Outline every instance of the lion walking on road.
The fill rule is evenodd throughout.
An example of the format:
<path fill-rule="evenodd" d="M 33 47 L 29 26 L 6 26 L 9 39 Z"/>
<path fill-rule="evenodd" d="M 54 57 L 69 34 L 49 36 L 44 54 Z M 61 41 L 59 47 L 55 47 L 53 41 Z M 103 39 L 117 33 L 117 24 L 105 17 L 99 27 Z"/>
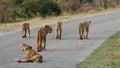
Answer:
<path fill-rule="evenodd" d="M 30 38 L 30 23 L 22 23 L 22 35 L 23 33 L 22 38 L 26 38 L 26 34 L 28 33 Z"/>
<path fill-rule="evenodd" d="M 36 40 L 37 48 L 37 52 L 39 52 L 43 50 L 46 50 L 46 38 L 47 34 L 52 32 L 53 30 L 50 25 L 45 25 L 45 26 L 40 28 L 36 33 Z M 44 44 L 43 48 L 42 46 L 42 41 Z"/>
<path fill-rule="evenodd" d="M 58 21 L 55 27 L 55 29 L 56 39 L 61 39 L 62 27 L 62 22 Z"/>
<path fill-rule="evenodd" d="M 91 21 L 85 21 L 84 23 L 80 23 L 78 27 L 80 28 L 78 28 L 79 30 L 79 34 L 81 41 L 83 38 L 88 39 L 89 28 Z"/>

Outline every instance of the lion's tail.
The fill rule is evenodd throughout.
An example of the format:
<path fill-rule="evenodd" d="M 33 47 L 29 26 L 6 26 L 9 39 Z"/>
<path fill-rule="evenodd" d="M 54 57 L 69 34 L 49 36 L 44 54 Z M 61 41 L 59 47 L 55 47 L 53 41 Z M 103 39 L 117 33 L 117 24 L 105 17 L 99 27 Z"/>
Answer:
<path fill-rule="evenodd" d="M 41 41 L 42 43 L 42 37 L 39 29 L 36 33 L 36 42 L 37 46 Z"/>
<path fill-rule="evenodd" d="M 36 43 L 38 46 L 39 38 L 39 29 L 36 33 Z"/>

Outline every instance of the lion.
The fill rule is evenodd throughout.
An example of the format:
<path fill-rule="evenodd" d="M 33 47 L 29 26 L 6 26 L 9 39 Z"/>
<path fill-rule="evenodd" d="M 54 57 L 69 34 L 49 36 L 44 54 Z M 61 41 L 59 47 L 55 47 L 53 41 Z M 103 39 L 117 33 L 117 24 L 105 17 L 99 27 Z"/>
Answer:
<path fill-rule="evenodd" d="M 28 31 L 29 37 L 30 37 L 30 23 L 22 23 L 22 34 L 23 32 L 22 38 L 26 38 L 26 35 Z"/>
<path fill-rule="evenodd" d="M 39 54 L 34 50 L 33 51 L 32 47 L 25 43 L 23 43 L 23 49 L 21 49 L 25 52 L 25 56 L 24 57 L 15 59 L 16 61 L 21 62 L 38 62 L 42 63 L 43 56 Z"/>
<path fill-rule="evenodd" d="M 62 22 L 58 21 L 55 27 L 56 39 L 61 39 L 62 27 Z"/>
<path fill-rule="evenodd" d="M 78 27 L 79 27 L 79 32 L 80 38 L 82 41 L 83 38 L 88 39 L 89 28 L 91 21 L 85 21 L 84 23 L 80 23 Z"/>
<path fill-rule="evenodd" d="M 53 30 L 50 25 L 45 25 L 45 26 L 40 28 L 36 33 L 36 40 L 37 48 L 37 52 L 39 52 L 43 50 L 46 50 L 46 38 L 47 34 L 52 32 Z M 43 48 L 42 46 L 42 40 L 44 44 Z"/>

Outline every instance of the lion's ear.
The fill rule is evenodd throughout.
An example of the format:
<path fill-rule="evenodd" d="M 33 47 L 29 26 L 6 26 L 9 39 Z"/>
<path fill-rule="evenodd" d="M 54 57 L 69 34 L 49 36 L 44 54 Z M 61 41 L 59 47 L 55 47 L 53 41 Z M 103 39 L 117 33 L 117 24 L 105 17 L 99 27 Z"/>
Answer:
<path fill-rule="evenodd" d="M 23 45 L 26 45 L 24 42 Z"/>
<path fill-rule="evenodd" d="M 60 22 L 61 24 L 63 23 L 61 22 Z"/>
<path fill-rule="evenodd" d="M 32 46 L 30 46 L 28 47 L 32 49 Z"/>
<path fill-rule="evenodd" d="M 45 28 L 49 27 L 47 26 L 49 25 L 45 25 Z"/>
<path fill-rule="evenodd" d="M 88 22 L 91 23 L 91 21 Z"/>
<path fill-rule="evenodd" d="M 30 48 L 32 49 L 31 45 Z"/>

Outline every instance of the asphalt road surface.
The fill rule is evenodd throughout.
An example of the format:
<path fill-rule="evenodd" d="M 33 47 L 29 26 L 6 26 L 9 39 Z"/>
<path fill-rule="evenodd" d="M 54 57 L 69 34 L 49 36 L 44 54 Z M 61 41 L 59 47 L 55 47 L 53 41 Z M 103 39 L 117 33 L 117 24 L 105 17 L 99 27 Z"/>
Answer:
<path fill-rule="evenodd" d="M 81 18 L 65 21 L 63 22 L 62 31 L 63 29 L 62 36 L 62 40 L 56 40 L 55 37 L 55 33 L 54 29 L 53 32 L 47 36 L 47 50 L 40 52 L 39 53 L 43 55 L 43 63 L 19 63 L 13 60 L 18 57 L 22 57 L 24 54 L 22 50 L 22 43 L 24 42 L 29 44 L 34 48 L 32 49 L 36 49 L 35 38 L 35 34 L 36 30 L 38 30 L 40 26 L 39 27 L 35 27 L 31 29 L 31 38 L 24 38 L 24 39 L 20 36 L 22 35 L 20 30 L 15 31 L 7 33 L 1 34 L 0 37 L 0 68 L 75 68 L 77 64 L 81 62 L 88 56 L 104 41 L 113 34 L 120 30 L 120 11 L 114 11 L 110 12 L 99 14 L 92 15 Z M 79 38 L 78 29 L 78 25 L 81 21 L 82 22 L 86 20 L 91 20 L 92 22 L 90 25 L 89 39 L 87 40 L 80 40 Z M 55 24 L 51 24 L 51 25 L 53 29 L 55 28 Z"/>

